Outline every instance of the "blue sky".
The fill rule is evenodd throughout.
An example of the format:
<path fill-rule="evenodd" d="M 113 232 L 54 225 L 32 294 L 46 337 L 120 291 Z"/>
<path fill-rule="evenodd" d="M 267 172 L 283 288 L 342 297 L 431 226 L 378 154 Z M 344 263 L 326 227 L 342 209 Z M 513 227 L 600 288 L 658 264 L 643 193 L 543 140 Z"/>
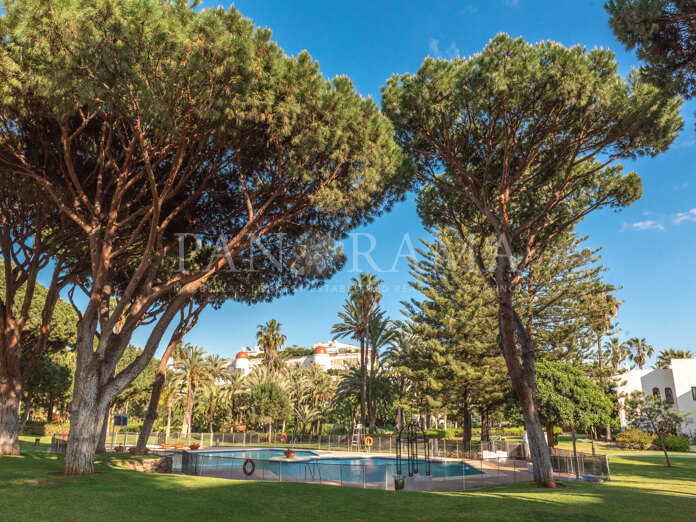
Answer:
<path fill-rule="evenodd" d="M 480 50 L 496 33 L 503 32 L 534 42 L 550 38 L 568 46 L 605 47 L 615 51 L 623 75 L 637 64 L 634 54 L 626 52 L 610 31 L 602 2 L 503 0 L 480 2 L 432 1 L 283 1 L 243 0 L 234 5 L 258 25 L 273 29 L 273 38 L 291 55 L 307 49 L 319 63 L 326 78 L 344 73 L 353 80 L 359 93 L 379 99 L 379 89 L 391 74 L 416 71 L 426 55 L 443 57 L 468 56 Z M 619 316 L 622 337 L 642 336 L 657 349 L 671 347 L 696 350 L 696 335 L 693 331 L 696 280 L 693 269 L 696 252 L 696 180 L 693 175 L 696 152 L 693 115 L 696 105 L 693 101 L 684 105 L 685 129 L 670 151 L 653 159 L 642 159 L 625 165 L 643 176 L 644 198 L 623 212 L 599 211 L 579 226 L 580 233 L 590 235 L 589 245 L 603 247 L 603 264 L 611 269 L 606 279 L 624 288 L 618 296 L 625 301 Z M 361 270 L 373 270 L 361 257 L 357 272 L 351 272 L 355 240 L 364 251 L 368 245 L 368 237 L 362 236 L 348 240 L 345 245 L 349 260 L 345 268 L 318 291 L 305 291 L 254 307 L 229 302 L 219 311 L 208 310 L 185 340 L 225 356 L 233 356 L 243 345 L 254 344 L 256 325 L 273 317 L 282 323 L 289 343 L 303 346 L 329 339 L 351 278 Z M 412 198 L 359 232 L 372 234 L 377 242 L 372 257 L 382 271 L 391 269 L 405 233 L 415 242 L 425 235 Z M 416 295 L 408 290 L 407 262 L 402 257 L 392 271 L 379 274 L 385 282 L 383 306 L 394 318 L 400 318 L 401 301 Z M 145 340 L 141 333 L 134 338 L 136 344 Z M 204 2 L 206 8 L 219 3 Z"/>

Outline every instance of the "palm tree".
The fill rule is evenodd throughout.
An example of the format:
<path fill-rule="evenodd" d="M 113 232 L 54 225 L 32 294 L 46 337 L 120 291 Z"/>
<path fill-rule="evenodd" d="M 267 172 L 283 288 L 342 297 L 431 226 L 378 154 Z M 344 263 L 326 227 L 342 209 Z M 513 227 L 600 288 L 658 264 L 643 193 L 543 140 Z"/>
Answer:
<path fill-rule="evenodd" d="M 610 359 L 615 373 L 618 373 L 620 364 L 626 359 L 628 353 L 628 344 L 620 341 L 618 337 L 611 337 L 604 345 L 605 350 L 610 353 Z"/>
<path fill-rule="evenodd" d="M 344 312 L 338 314 L 342 322 L 334 325 L 332 332 L 340 337 L 351 336 L 360 341 L 360 369 L 361 373 L 360 390 L 360 418 L 362 426 L 366 425 L 367 402 L 367 352 L 369 348 L 369 318 L 375 307 L 379 305 L 382 296 L 379 290 L 379 286 L 383 281 L 377 279 L 375 275 L 367 273 L 361 273 L 360 278 L 353 278 L 349 293 L 349 298 L 344 306 Z"/>
<path fill-rule="evenodd" d="M 374 391 L 374 385 L 376 369 L 376 365 L 378 364 L 379 352 L 382 348 L 390 344 L 394 338 L 395 330 L 389 318 L 385 318 L 385 312 L 376 307 L 370 315 L 369 324 L 369 344 L 371 348 L 370 367 L 368 397 L 369 431 L 374 433 L 376 429 L 376 403 Z"/>
<path fill-rule="evenodd" d="M 264 325 L 259 324 L 256 336 L 258 343 L 264 351 L 264 355 L 266 366 L 269 372 L 278 372 L 280 367 L 277 355 L 278 349 L 282 347 L 286 340 L 286 336 L 281 333 L 281 324 L 274 319 L 271 319 Z"/>
<path fill-rule="evenodd" d="M 167 409 L 167 422 L 165 440 L 169 439 L 171 432 L 171 428 L 172 412 L 175 398 L 177 397 L 180 391 L 180 382 L 176 379 L 176 375 L 171 370 L 167 370 L 164 386 L 162 390 L 161 400 L 164 401 Z"/>
<path fill-rule="evenodd" d="M 694 357 L 693 353 L 688 350 L 684 351 L 671 348 L 666 350 L 662 350 L 657 356 L 656 369 L 669 369 L 671 366 L 671 359 L 686 359 Z"/>
<path fill-rule="evenodd" d="M 315 422 L 320 419 L 322 413 L 320 408 L 313 405 L 305 403 L 295 409 L 295 416 L 300 434 L 304 433 L 307 426 Z"/>
<path fill-rule="evenodd" d="M 241 424 L 242 411 L 244 406 L 246 393 L 245 388 L 244 379 L 242 375 L 238 373 L 230 373 L 227 382 L 221 387 L 219 392 L 220 396 L 220 401 L 222 405 L 227 407 L 231 415 L 233 424 Z"/>
<path fill-rule="evenodd" d="M 205 405 L 205 414 L 207 418 L 211 435 L 213 434 L 213 426 L 216 410 L 220 400 L 220 386 L 224 385 L 231 374 L 225 366 L 225 362 L 218 354 L 207 356 L 205 360 L 204 377 L 202 384 L 203 396 L 201 400 Z"/>
<path fill-rule="evenodd" d="M 335 383 L 331 376 L 325 372 L 317 365 L 313 364 L 303 369 L 305 376 L 304 381 L 309 392 L 305 395 L 305 402 L 320 410 L 323 413 L 325 406 L 335 394 Z M 321 421 L 324 415 L 321 415 L 314 420 L 314 431 L 321 434 Z"/>
<path fill-rule="evenodd" d="M 186 405 L 184 419 L 181 434 L 183 437 L 190 435 L 192 419 L 194 394 L 199 385 L 206 377 L 206 367 L 205 350 L 201 347 L 195 347 L 188 343 L 175 351 L 173 359 L 173 366 L 175 370 L 179 375 L 178 382 L 186 388 Z"/>
<path fill-rule="evenodd" d="M 333 406 L 335 410 L 350 409 L 350 422 L 352 425 L 355 421 L 355 403 L 359 404 L 361 397 L 361 369 L 356 366 L 350 366 L 346 371 L 342 373 L 338 381 L 333 402 Z"/>
<path fill-rule="evenodd" d="M 396 380 L 395 387 L 396 398 L 394 405 L 396 409 L 395 414 L 395 427 L 397 431 L 405 424 L 405 416 L 404 409 L 406 405 L 405 396 L 407 389 L 407 382 L 405 368 L 407 363 L 408 355 L 414 351 L 414 347 L 416 343 L 416 337 L 411 333 L 400 329 L 395 332 L 390 345 L 385 352 L 385 363 L 390 369 Z"/>
<path fill-rule="evenodd" d="M 654 348 L 646 343 L 646 339 L 634 337 L 627 342 L 630 352 L 629 358 L 638 365 L 640 370 L 642 370 L 647 358 L 651 357 L 654 353 Z"/>
<path fill-rule="evenodd" d="M 593 310 L 592 315 L 591 329 L 595 333 L 597 340 L 598 364 L 601 373 L 603 366 L 602 341 L 602 337 L 612 326 L 612 321 L 617 315 L 620 302 L 610 294 L 606 293 L 596 297 L 591 300 Z"/>

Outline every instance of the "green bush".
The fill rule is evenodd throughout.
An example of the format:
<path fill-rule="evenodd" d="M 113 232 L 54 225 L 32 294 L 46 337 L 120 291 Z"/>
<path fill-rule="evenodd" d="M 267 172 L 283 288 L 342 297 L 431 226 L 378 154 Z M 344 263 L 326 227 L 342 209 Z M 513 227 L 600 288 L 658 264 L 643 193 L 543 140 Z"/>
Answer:
<path fill-rule="evenodd" d="M 690 444 L 688 438 L 684 436 L 664 436 L 663 439 L 664 445 L 666 450 L 671 451 L 675 451 L 688 452 L 690 448 Z M 660 446 L 659 439 L 655 437 L 653 444 L 659 448 Z"/>
<path fill-rule="evenodd" d="M 22 435 L 35 436 L 44 436 L 61 435 L 69 432 L 69 422 L 53 423 L 33 421 L 28 421 L 21 433 Z"/>
<path fill-rule="evenodd" d="M 616 442 L 618 447 L 626 449 L 645 449 L 651 445 L 653 440 L 653 436 L 641 430 L 634 428 L 630 428 L 620 433 L 616 437 Z"/>

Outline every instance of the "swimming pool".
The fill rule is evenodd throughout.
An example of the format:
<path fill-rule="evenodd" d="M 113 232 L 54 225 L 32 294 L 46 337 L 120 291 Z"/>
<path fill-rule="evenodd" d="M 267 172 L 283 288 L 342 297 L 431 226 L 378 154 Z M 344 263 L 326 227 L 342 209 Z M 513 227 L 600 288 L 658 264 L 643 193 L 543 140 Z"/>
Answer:
<path fill-rule="evenodd" d="M 284 459 L 283 449 L 255 449 L 251 450 L 230 450 L 210 452 L 185 452 L 182 471 L 187 474 L 270 480 L 300 480 L 330 482 L 344 484 L 390 483 L 397 470 L 397 461 L 395 457 L 384 457 L 360 456 L 342 457 L 322 452 L 298 451 L 295 460 Z M 473 475 L 482 475 L 481 471 L 463 461 L 449 461 L 433 460 L 430 466 L 430 476 L 434 478 L 460 478 Z M 254 471 L 248 476 L 242 473 L 242 469 L 247 459 L 254 461 Z M 425 466 L 423 461 L 419 460 L 418 475 L 425 476 Z M 402 474 L 407 475 L 407 467 L 405 459 L 402 466 Z"/>

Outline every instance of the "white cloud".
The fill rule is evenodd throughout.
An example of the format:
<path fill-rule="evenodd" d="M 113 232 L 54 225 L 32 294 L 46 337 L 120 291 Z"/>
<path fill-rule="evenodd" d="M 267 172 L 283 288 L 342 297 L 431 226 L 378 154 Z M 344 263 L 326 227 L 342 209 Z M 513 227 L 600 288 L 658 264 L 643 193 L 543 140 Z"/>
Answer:
<path fill-rule="evenodd" d="M 519 1 L 520 0 L 505 0 L 504 3 L 505 5 L 510 6 L 514 6 L 518 5 Z"/>
<path fill-rule="evenodd" d="M 456 45 L 455 42 L 451 42 L 447 50 L 447 54 L 450 59 L 451 59 L 455 58 L 459 56 L 459 49 Z"/>
<path fill-rule="evenodd" d="M 437 57 L 440 55 L 439 42 L 439 41 L 435 39 L 431 39 L 430 42 L 429 46 L 430 54 L 432 57 Z"/>
<path fill-rule="evenodd" d="M 683 140 L 679 140 L 674 143 L 671 147 L 672 150 L 691 148 L 695 145 L 696 145 L 696 139 L 692 138 L 693 139 Z"/>
<path fill-rule="evenodd" d="M 443 55 L 442 51 L 440 47 L 440 41 L 436 39 L 431 39 L 429 45 L 429 56 L 437 58 Z M 452 41 L 447 48 L 445 53 L 450 60 L 459 56 L 459 49 L 454 41 Z"/>
<path fill-rule="evenodd" d="M 468 4 L 465 10 L 467 12 L 471 14 L 474 14 L 478 12 L 479 10 L 480 9 L 472 4 Z"/>
<path fill-rule="evenodd" d="M 677 213 L 677 214 L 674 220 L 675 224 L 680 224 L 687 221 L 696 221 L 696 208 L 692 208 L 692 209 L 686 212 Z"/>
<path fill-rule="evenodd" d="M 631 223 L 624 223 L 620 231 L 633 230 L 639 231 L 652 230 L 657 230 L 664 231 L 665 227 L 657 221 L 650 220 Z"/>

